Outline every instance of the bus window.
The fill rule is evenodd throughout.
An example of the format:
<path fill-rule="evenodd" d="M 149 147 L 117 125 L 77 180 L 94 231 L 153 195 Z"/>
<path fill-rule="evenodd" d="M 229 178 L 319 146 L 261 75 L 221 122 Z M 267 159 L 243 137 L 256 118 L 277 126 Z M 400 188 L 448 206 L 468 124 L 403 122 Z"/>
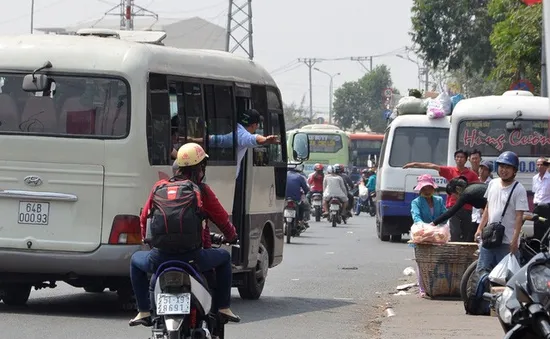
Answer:
<path fill-rule="evenodd" d="M 172 145 L 170 123 L 170 100 L 166 75 L 150 73 L 149 78 L 148 112 L 147 117 L 147 138 L 148 152 L 150 165 L 167 165 L 171 164 L 171 159 L 170 154 L 172 150 Z"/>
<path fill-rule="evenodd" d="M 284 117 L 282 109 L 282 105 L 278 95 L 273 88 L 268 88 L 267 92 L 268 102 L 267 101 L 269 112 L 269 128 L 268 135 L 278 135 L 281 142 L 282 143 L 269 145 L 269 159 L 270 163 L 284 163 L 283 158 L 283 146 L 284 140 L 282 140 L 284 136 L 283 134 L 284 130 L 282 128 L 284 125 Z"/>
<path fill-rule="evenodd" d="M 447 157 L 449 129 L 443 128 L 420 127 L 396 127 L 394 133 L 390 154 L 389 165 L 392 167 L 401 167 L 410 162 L 426 162 L 433 163 L 437 165 L 446 165 Z"/>
<path fill-rule="evenodd" d="M 235 115 L 233 105 L 232 87 L 228 86 L 214 85 L 205 85 L 205 101 L 208 131 L 208 135 L 220 135 L 233 134 L 233 142 L 230 144 L 223 144 L 209 143 L 207 152 L 209 155 L 209 160 L 214 162 L 216 161 L 231 162 L 235 162 L 235 146 L 236 136 L 234 132 L 236 127 L 235 122 Z"/>
<path fill-rule="evenodd" d="M 385 158 L 387 143 L 389 135 L 390 130 L 388 127 L 385 132 L 383 141 L 381 146 L 380 153 L 380 157 L 378 163 L 378 168 L 380 168 L 384 165 L 383 164 Z"/>
<path fill-rule="evenodd" d="M 205 135 L 205 123 L 203 105 L 203 100 L 201 88 L 201 85 L 196 83 L 183 83 L 183 105 L 185 109 L 185 138 L 192 138 L 196 140 L 202 140 Z M 204 143 L 200 143 L 204 147 Z"/>
<path fill-rule="evenodd" d="M 477 149 L 481 152 L 483 156 L 497 156 L 501 153 L 508 150 L 514 152 L 521 157 L 538 157 L 542 155 L 546 155 L 550 153 L 550 139 L 548 136 L 548 120 L 521 120 L 521 130 L 510 132 L 506 131 L 506 124 L 511 119 L 490 119 L 486 120 L 467 120 L 461 121 L 458 127 L 458 133 L 457 148 L 468 150 Z"/>

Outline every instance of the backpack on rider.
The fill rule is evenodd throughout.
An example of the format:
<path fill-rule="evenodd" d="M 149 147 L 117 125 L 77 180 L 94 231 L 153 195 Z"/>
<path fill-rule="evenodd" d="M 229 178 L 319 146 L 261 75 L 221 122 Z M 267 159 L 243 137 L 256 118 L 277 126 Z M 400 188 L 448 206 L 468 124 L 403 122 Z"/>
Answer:
<path fill-rule="evenodd" d="M 466 298 L 464 301 L 464 306 L 466 314 L 473 315 L 490 315 L 490 303 L 483 298 L 483 294 L 486 292 L 490 292 L 490 281 L 488 277 L 490 272 L 484 271 L 480 271 L 474 270 L 468 281 L 466 293 Z"/>
<path fill-rule="evenodd" d="M 151 238 L 149 242 L 154 247 L 162 251 L 173 253 L 182 253 L 202 248 L 202 244 L 203 218 L 200 211 L 202 204 L 201 195 L 199 187 L 190 180 L 179 180 L 175 177 L 162 183 L 156 187 L 152 193 L 152 206 L 149 225 Z"/>

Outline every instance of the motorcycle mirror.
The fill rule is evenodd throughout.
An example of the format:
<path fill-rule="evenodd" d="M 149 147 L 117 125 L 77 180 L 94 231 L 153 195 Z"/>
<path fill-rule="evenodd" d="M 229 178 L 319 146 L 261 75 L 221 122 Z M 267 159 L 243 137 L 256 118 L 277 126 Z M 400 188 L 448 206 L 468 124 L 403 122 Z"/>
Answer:
<path fill-rule="evenodd" d="M 516 299 L 522 304 L 526 304 L 531 302 L 531 299 L 528 293 L 525 289 L 520 283 L 516 281 L 515 285 Z"/>

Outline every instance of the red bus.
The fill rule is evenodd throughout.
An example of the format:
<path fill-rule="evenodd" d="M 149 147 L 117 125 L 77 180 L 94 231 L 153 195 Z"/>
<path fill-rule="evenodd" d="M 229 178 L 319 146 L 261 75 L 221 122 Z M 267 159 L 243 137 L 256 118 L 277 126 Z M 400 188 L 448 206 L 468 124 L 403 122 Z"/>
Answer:
<path fill-rule="evenodd" d="M 376 167 L 384 137 L 384 134 L 374 133 L 364 133 L 347 133 L 350 137 L 351 165 L 362 168 L 371 167 Z"/>

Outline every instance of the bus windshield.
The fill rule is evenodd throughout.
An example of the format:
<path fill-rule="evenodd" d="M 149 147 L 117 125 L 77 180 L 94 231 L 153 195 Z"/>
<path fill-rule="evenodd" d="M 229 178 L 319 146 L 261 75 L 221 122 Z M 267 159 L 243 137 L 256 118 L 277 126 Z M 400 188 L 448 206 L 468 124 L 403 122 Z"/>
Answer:
<path fill-rule="evenodd" d="M 354 139 L 353 140 L 353 136 L 351 140 L 352 162 L 354 166 L 364 167 L 368 167 L 372 166 L 377 158 L 379 157 L 381 148 L 383 141 L 383 137 L 378 140 Z"/>
<path fill-rule="evenodd" d="M 308 136 L 310 147 L 310 153 L 335 153 L 342 149 L 343 147 L 342 137 L 337 134 L 308 134 Z"/>
<path fill-rule="evenodd" d="M 506 131 L 506 123 L 510 121 L 509 119 L 487 119 L 485 120 L 469 120 L 461 121 L 458 128 L 458 133 L 457 148 L 468 150 L 477 149 L 485 156 L 497 156 L 504 151 L 512 151 L 521 157 L 536 157 L 550 153 L 550 137 L 548 133 L 548 120 L 520 120 L 522 130 Z"/>
<path fill-rule="evenodd" d="M 410 162 L 427 162 L 439 165 L 446 165 L 447 159 L 448 143 L 449 129 L 445 128 L 423 127 L 397 127 L 394 133 L 392 145 L 390 153 L 389 165 L 393 167 L 401 167 Z"/>

